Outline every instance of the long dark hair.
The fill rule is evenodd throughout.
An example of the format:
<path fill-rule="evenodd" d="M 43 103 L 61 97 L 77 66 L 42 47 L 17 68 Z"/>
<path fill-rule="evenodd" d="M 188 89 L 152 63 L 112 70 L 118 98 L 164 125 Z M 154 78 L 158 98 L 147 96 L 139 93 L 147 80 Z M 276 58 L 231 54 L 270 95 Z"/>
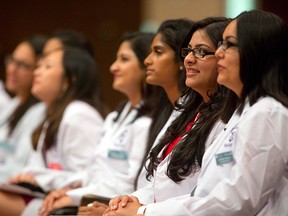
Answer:
<path fill-rule="evenodd" d="M 11 135 L 18 123 L 29 108 L 33 106 L 35 104 L 39 102 L 31 93 L 31 89 L 29 89 L 28 95 L 25 99 L 25 100 L 20 102 L 20 103 L 15 110 L 11 115 L 9 118 L 9 135 L 10 133 Z M 22 43 L 24 42 L 29 44 L 34 52 L 35 58 L 37 59 L 39 55 L 41 55 L 43 47 L 47 39 L 45 36 L 41 35 L 33 35 L 20 42 Z M 36 67 L 36 63 L 35 61 L 35 65 Z"/>
<path fill-rule="evenodd" d="M 142 98 L 142 102 L 140 106 L 135 108 L 138 111 L 137 114 L 133 120 L 131 120 L 131 123 L 137 119 L 142 116 L 148 116 L 153 118 L 149 131 L 148 139 L 146 147 L 146 152 L 151 148 L 148 143 L 153 143 L 156 138 L 159 131 L 159 125 L 157 124 L 159 119 L 155 114 L 156 110 L 158 109 L 157 104 L 159 104 L 159 95 L 162 90 L 160 87 L 151 85 L 146 83 L 144 78 L 142 85 L 141 92 Z M 150 46 L 155 34 L 151 33 L 135 32 L 128 32 L 123 34 L 119 42 L 119 47 L 122 42 L 128 42 L 130 47 L 135 54 L 138 60 L 139 65 L 145 72 L 145 68 L 144 61 L 148 55 L 150 51 Z M 118 113 L 114 119 L 114 121 L 117 121 L 123 110 L 126 102 L 122 102 L 116 110 Z M 138 173 L 135 179 L 134 183 L 135 189 L 137 186 L 137 179 L 140 172 L 142 168 L 142 164 L 139 168 Z M 143 162 L 147 155 L 145 152 L 143 159 Z"/>
<path fill-rule="evenodd" d="M 61 29 L 56 31 L 49 37 L 49 41 L 51 39 L 57 39 L 61 42 L 62 46 L 58 48 L 69 47 L 73 47 L 85 50 L 88 54 L 90 54 L 94 59 L 95 57 L 95 53 L 94 48 L 92 44 L 87 38 L 85 35 L 80 32 L 75 31 L 71 29 Z M 106 116 L 107 112 L 102 96 L 101 91 L 101 84 L 98 80 L 97 86 L 100 88 L 97 91 L 97 96 L 95 99 L 95 104 L 98 112 L 104 117 Z"/>
<path fill-rule="evenodd" d="M 239 113 L 243 112 L 244 104 L 247 97 L 251 106 L 261 97 L 270 96 L 281 102 L 284 106 L 288 107 L 288 72 L 288 56 L 287 52 L 288 48 L 288 28 L 281 18 L 272 13 L 258 10 L 247 11 L 243 12 L 235 18 L 237 25 L 237 30 L 238 46 L 240 58 L 240 78 L 243 84 L 242 92 L 239 99 L 236 94 L 230 95 L 226 104 L 224 111 L 229 110 L 231 106 L 235 107 Z"/>
<path fill-rule="evenodd" d="M 187 34 L 192 26 L 194 22 L 190 20 L 186 19 L 170 19 L 172 20 L 167 20 L 162 23 L 157 30 L 157 34 L 161 34 L 161 38 L 162 42 L 166 44 L 174 51 L 175 57 L 175 62 L 180 65 L 182 65 L 179 69 L 178 78 L 178 91 L 182 94 L 187 90 L 187 86 L 185 84 L 185 70 L 180 55 L 180 50 L 184 39 Z M 158 93 L 158 101 L 155 102 L 156 109 L 153 115 L 153 119 L 154 119 L 150 128 L 150 133 L 153 133 L 155 137 L 149 139 L 145 154 L 141 164 L 141 168 L 138 172 L 137 177 L 138 178 L 147 160 L 147 157 L 158 134 L 161 130 L 167 121 L 171 114 L 174 109 L 174 104 L 171 103 L 166 93 L 162 87 Z M 137 179 L 135 182 L 135 189 L 137 189 Z"/>
<path fill-rule="evenodd" d="M 186 38 L 187 33 L 188 33 L 192 26 L 194 22 L 190 20 L 186 19 L 170 19 L 172 20 L 167 20 L 162 23 L 159 27 L 157 31 L 157 34 L 161 34 L 161 40 L 166 44 L 174 51 L 175 55 L 175 62 L 180 63 L 181 67 L 179 68 L 179 72 L 178 87 L 181 93 L 184 93 L 187 89 L 187 87 L 185 83 L 186 77 L 186 72 L 181 57 L 180 52 L 183 42 Z"/>
<path fill-rule="evenodd" d="M 102 102 L 99 98 L 99 70 L 97 66 L 96 62 L 92 56 L 85 50 L 73 47 L 64 47 L 64 48 L 56 50 L 52 52 L 63 51 L 63 57 L 62 61 L 64 70 L 63 73 L 63 79 L 68 81 L 68 87 L 62 95 L 54 101 L 47 114 L 45 119 L 41 125 L 34 131 L 33 136 L 33 146 L 35 150 L 43 127 L 45 122 L 49 122 L 46 135 L 44 141 L 44 145 L 47 150 L 54 145 L 60 123 L 62 119 L 64 112 L 66 108 L 72 101 L 76 100 L 80 100 L 85 102 L 89 104 L 93 107 L 98 111 L 99 102 Z"/>
<path fill-rule="evenodd" d="M 205 142 L 216 121 L 219 120 L 220 111 L 224 103 L 226 98 L 225 96 L 228 90 L 224 87 L 218 85 L 216 92 L 206 92 L 210 99 L 208 103 L 204 103 L 202 96 L 197 92 L 189 88 L 185 93 L 183 97 L 183 103 L 178 103 L 175 107 L 181 111 L 180 116 L 176 119 L 167 130 L 164 136 L 158 145 L 154 147 L 150 154 L 149 158 L 150 162 L 147 168 L 148 172 L 147 177 L 148 180 L 153 174 L 162 159 L 157 157 L 161 150 L 169 143 L 176 138 L 180 136 L 186 135 L 174 149 L 169 157 L 171 158 L 167 170 L 167 176 L 175 182 L 179 182 L 181 181 L 190 174 L 198 171 L 202 163 L 202 159 L 205 149 Z M 222 34 L 229 21 L 227 18 L 221 17 L 210 17 L 195 23 L 192 27 L 184 41 L 183 47 L 187 47 L 194 32 L 200 29 L 205 31 L 214 45 L 216 50 L 218 42 L 222 38 Z M 194 119 L 198 113 L 202 114 L 194 124 L 193 128 L 186 133 L 186 126 Z"/>
<path fill-rule="evenodd" d="M 53 39 L 54 38 L 60 40 L 64 47 L 66 46 L 79 48 L 82 49 L 86 50 L 92 57 L 95 57 L 95 53 L 94 48 L 91 42 L 87 39 L 85 35 L 80 32 L 70 29 L 61 29 L 52 33 L 52 34 L 49 38 L 49 39 Z"/>

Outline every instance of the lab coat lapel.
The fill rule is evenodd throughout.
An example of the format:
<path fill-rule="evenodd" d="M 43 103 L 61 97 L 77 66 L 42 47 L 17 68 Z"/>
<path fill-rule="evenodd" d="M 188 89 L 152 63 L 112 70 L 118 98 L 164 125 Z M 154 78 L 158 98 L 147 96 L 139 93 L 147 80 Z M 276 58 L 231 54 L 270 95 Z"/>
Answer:
<path fill-rule="evenodd" d="M 233 115 L 222 132 L 214 141 L 207 150 L 204 156 L 203 161 L 205 160 L 201 169 L 204 172 L 214 158 L 215 154 L 222 148 L 225 143 L 225 141 L 234 128 L 236 127 L 246 113 L 250 108 L 250 106 L 248 101 L 247 99 L 242 113 L 240 116 L 236 111 L 235 111 Z M 205 158 L 205 155 L 208 155 L 208 158 Z"/>
<path fill-rule="evenodd" d="M 215 155 L 218 151 L 224 144 L 225 139 L 227 138 L 233 129 L 238 123 L 240 118 L 239 114 L 235 113 L 233 115 L 222 132 L 221 133 L 208 148 L 205 153 L 203 160 L 203 161 L 206 160 L 202 165 L 203 165 L 201 169 L 203 173 L 206 169 L 214 158 Z M 205 155 L 209 156 L 207 157 L 209 158 L 205 158 Z"/>

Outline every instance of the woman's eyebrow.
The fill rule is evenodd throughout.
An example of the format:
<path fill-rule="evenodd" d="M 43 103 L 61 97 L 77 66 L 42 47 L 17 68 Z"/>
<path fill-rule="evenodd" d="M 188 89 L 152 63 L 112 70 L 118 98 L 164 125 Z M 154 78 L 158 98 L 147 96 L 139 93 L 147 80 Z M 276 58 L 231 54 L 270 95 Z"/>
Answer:
<path fill-rule="evenodd" d="M 230 36 L 226 36 L 225 39 L 225 40 L 230 39 L 236 39 L 237 41 L 237 37 L 236 36 L 228 35 Z"/>

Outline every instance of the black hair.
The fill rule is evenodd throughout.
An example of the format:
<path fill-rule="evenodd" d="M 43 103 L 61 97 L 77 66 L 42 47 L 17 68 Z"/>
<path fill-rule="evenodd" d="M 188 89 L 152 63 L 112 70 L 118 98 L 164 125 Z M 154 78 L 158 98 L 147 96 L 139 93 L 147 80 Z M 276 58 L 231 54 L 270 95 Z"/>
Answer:
<path fill-rule="evenodd" d="M 138 111 L 136 117 L 129 123 L 133 123 L 137 119 L 142 116 L 147 116 L 152 117 L 152 122 L 149 131 L 148 140 L 146 146 L 146 150 L 144 154 L 142 162 L 145 160 L 150 149 L 150 143 L 153 143 L 156 138 L 159 131 L 160 131 L 159 124 L 159 118 L 154 114 L 158 108 L 157 106 L 159 99 L 158 100 L 159 92 L 163 91 L 161 87 L 151 85 L 146 83 L 144 78 L 141 91 L 142 97 L 142 102 L 140 106 L 134 108 Z M 145 73 L 145 69 L 144 60 L 148 55 L 150 51 L 150 46 L 153 39 L 155 35 L 154 33 L 132 32 L 127 32 L 122 35 L 119 42 L 119 46 L 124 42 L 128 42 L 130 47 L 133 51 L 138 59 L 139 67 L 143 69 L 143 73 Z M 124 108 L 126 103 L 122 103 L 116 110 L 118 112 L 114 120 L 114 122 L 118 120 Z M 137 183 L 138 177 L 143 165 L 141 165 L 136 176 L 134 183 L 134 187 L 137 188 Z"/>
<path fill-rule="evenodd" d="M 179 67 L 179 72 L 178 87 L 181 93 L 185 92 L 187 89 L 187 87 L 185 83 L 186 78 L 186 74 L 183 63 L 180 53 L 180 49 L 187 34 L 194 22 L 188 19 L 170 19 L 172 20 L 167 20 L 162 23 L 159 27 L 157 31 L 157 34 L 161 34 L 161 40 L 166 44 L 174 51 L 175 55 L 175 62 L 179 63 L 182 67 Z"/>
<path fill-rule="evenodd" d="M 244 11 L 236 17 L 238 46 L 240 59 L 240 78 L 243 84 L 243 88 L 239 99 L 236 94 L 229 95 L 227 103 L 225 107 L 224 113 L 232 107 L 237 108 L 237 112 L 242 113 L 247 97 L 251 106 L 261 97 L 270 96 L 281 102 L 284 106 L 288 107 L 288 72 L 288 56 L 287 52 L 288 48 L 288 27 L 280 17 L 272 13 L 259 10 Z"/>
<path fill-rule="evenodd" d="M 131 49 L 132 49 L 136 56 L 138 60 L 139 66 L 143 71 L 143 73 L 145 73 L 145 69 L 144 60 L 147 56 L 149 53 L 150 49 L 150 45 L 153 39 L 154 35 L 153 33 L 133 32 L 125 32 L 120 39 L 119 43 L 118 47 L 119 46 L 124 42 L 128 42 Z M 155 98 L 154 93 L 155 95 L 154 91 L 159 91 L 157 87 L 151 85 L 146 83 L 144 78 L 143 81 L 141 90 L 142 98 L 142 102 L 141 106 L 136 108 L 138 111 L 137 115 L 135 117 L 131 122 L 132 123 L 133 122 L 140 117 L 144 115 L 151 115 L 152 105 L 154 103 Z M 118 113 L 114 120 L 115 121 L 117 121 L 121 114 L 125 106 L 126 102 L 125 103 L 121 103 L 116 110 Z M 151 100 L 153 100 L 153 103 L 152 102 Z"/>
<path fill-rule="evenodd" d="M 164 136 L 161 140 L 158 145 L 153 148 L 149 156 L 150 162 L 147 168 L 148 169 L 147 178 L 148 180 L 153 174 L 160 162 L 159 154 L 166 145 L 179 136 L 184 136 L 180 143 L 175 146 L 170 156 L 170 161 L 167 170 L 167 176 L 175 182 L 179 182 L 192 173 L 196 173 L 200 168 L 202 164 L 202 158 L 205 151 L 205 143 L 214 125 L 220 118 L 221 109 L 225 101 L 228 89 L 219 85 L 214 92 L 206 92 L 210 99 L 209 102 L 205 103 L 201 95 L 197 92 L 190 88 L 185 93 L 183 97 L 183 102 L 176 104 L 176 108 L 181 112 L 180 116 L 171 123 Z M 198 30 L 204 30 L 211 40 L 216 50 L 218 42 L 221 38 L 225 28 L 229 24 L 229 19 L 222 17 L 208 17 L 194 24 L 184 41 L 182 47 L 187 47 L 193 34 Z M 191 129 L 186 133 L 186 128 L 189 123 L 195 119 L 199 112 L 200 116 Z"/>
<path fill-rule="evenodd" d="M 49 38 L 50 39 L 56 38 L 56 39 L 60 40 L 63 45 L 64 46 L 75 47 L 86 50 L 92 57 L 95 57 L 95 52 L 92 43 L 87 39 L 85 35 L 80 32 L 74 31 L 76 30 L 66 29 L 62 29 L 54 32 Z"/>

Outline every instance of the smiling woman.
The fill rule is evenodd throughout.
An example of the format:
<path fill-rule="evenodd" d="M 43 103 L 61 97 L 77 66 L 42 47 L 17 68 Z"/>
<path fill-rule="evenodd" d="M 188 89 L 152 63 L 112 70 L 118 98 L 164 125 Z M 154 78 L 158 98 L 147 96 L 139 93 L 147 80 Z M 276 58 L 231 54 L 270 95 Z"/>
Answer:
<path fill-rule="evenodd" d="M 288 126 L 288 52 L 288 28 L 284 21 L 275 14 L 262 11 L 248 11 L 240 14 L 227 26 L 223 34 L 222 40 L 226 41 L 217 50 L 215 54 L 219 61 L 219 82 L 231 89 L 228 99 L 222 111 L 224 115 L 230 114 L 230 119 L 225 128 L 204 154 L 198 183 L 195 189 L 190 188 L 191 193 L 184 196 L 141 207 L 138 213 L 146 216 L 162 215 L 169 216 L 179 215 L 183 216 L 218 215 L 236 216 L 241 215 L 257 215 L 261 216 L 280 215 L 287 215 L 288 211 L 287 201 L 288 189 L 287 168 L 288 155 L 287 146 L 288 136 L 287 132 Z M 128 206 L 106 215 L 135 215 L 136 211 L 140 206 L 135 198 L 131 198 Z M 237 46 L 229 46 L 229 43 L 237 44 Z M 134 211 L 124 211 L 127 208 Z M 231 110 L 236 111 L 231 114 Z"/>
<path fill-rule="evenodd" d="M 188 48 L 194 51 L 186 53 L 184 61 L 184 65 L 186 70 L 186 85 L 190 88 L 183 94 L 183 100 L 176 104 L 176 109 L 181 111 L 179 115 L 168 128 L 161 140 L 151 151 L 148 159 L 148 172 L 147 177 L 151 179 L 150 184 L 143 188 L 136 191 L 129 196 L 119 197 L 113 199 L 110 203 L 110 207 L 105 215 L 133 215 L 145 212 L 145 206 L 140 205 L 156 203 L 178 196 L 186 195 L 188 188 L 194 188 L 198 179 L 199 171 L 202 166 L 202 158 L 205 151 L 217 137 L 224 127 L 224 125 L 220 120 L 219 113 L 225 101 L 227 89 L 217 84 L 217 58 L 213 55 L 205 55 L 206 52 L 214 52 L 225 28 L 230 21 L 223 17 L 210 17 L 193 24 L 183 44 L 183 48 Z M 122 205 L 117 209 L 119 201 Z M 201 55 L 195 51 L 200 51 Z M 174 62 L 173 58 L 169 60 Z"/>

